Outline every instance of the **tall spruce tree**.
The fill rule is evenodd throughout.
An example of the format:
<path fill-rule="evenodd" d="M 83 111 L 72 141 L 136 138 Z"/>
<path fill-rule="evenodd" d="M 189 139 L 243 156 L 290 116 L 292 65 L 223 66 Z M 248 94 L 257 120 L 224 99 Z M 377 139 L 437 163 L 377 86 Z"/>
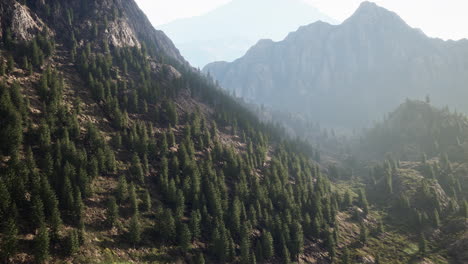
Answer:
<path fill-rule="evenodd" d="M 39 229 L 38 234 L 35 236 L 34 241 L 34 256 L 37 263 L 43 263 L 48 260 L 50 256 L 49 249 L 50 244 L 49 235 L 48 231 L 45 225 L 42 225 Z"/>
<path fill-rule="evenodd" d="M 141 239 L 141 233 L 142 233 L 140 221 L 138 214 L 137 212 L 136 214 L 134 214 L 130 222 L 129 233 L 129 238 L 134 247 L 135 247 L 140 243 Z"/>
<path fill-rule="evenodd" d="M 108 200 L 106 216 L 107 218 L 106 220 L 109 226 L 112 227 L 116 225 L 119 216 L 118 207 L 116 200 L 114 197 L 112 197 Z"/>
<path fill-rule="evenodd" d="M 2 260 L 2 262 L 7 263 L 9 263 L 9 259 L 13 256 L 14 256 L 18 249 L 18 229 L 15 222 L 16 222 L 11 216 L 6 222 L 4 225 L 3 230 L 3 234 L 2 239 L 0 245 L 0 256 Z"/>

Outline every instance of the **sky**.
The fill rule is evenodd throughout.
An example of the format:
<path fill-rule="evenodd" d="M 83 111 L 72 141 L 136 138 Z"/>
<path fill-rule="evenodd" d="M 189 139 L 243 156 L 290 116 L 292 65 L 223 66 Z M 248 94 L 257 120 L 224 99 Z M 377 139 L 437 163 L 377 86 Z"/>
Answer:
<path fill-rule="evenodd" d="M 464 38 L 468 38 L 468 0 L 374 0 L 375 3 L 399 14 L 410 26 L 422 29 L 428 36 L 456 40 Z M 140 7 L 147 15 L 155 27 L 178 19 L 202 15 L 214 9 L 231 1 L 232 0 L 136 0 Z M 301 0 L 309 3 L 336 20 L 342 21 L 349 17 L 358 7 L 362 0 Z"/>

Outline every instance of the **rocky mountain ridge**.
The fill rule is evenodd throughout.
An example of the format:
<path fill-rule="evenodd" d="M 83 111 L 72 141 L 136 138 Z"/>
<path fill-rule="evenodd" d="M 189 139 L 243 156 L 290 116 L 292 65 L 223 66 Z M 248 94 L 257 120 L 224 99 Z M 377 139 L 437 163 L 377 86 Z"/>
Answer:
<path fill-rule="evenodd" d="M 48 31 L 48 34 L 58 35 L 61 38 L 68 38 L 71 26 L 70 23 L 86 32 L 94 30 L 88 19 L 101 16 L 106 18 L 106 23 L 110 23 L 105 28 L 105 36 L 110 46 L 121 47 L 140 47 L 142 42 L 154 48 L 156 52 L 164 55 L 183 65 L 188 65 L 185 60 L 169 38 L 161 31 L 154 29 L 144 13 L 140 10 L 138 6 L 134 1 L 114 0 L 106 0 L 97 2 L 88 0 L 84 1 L 77 0 L 69 1 L 63 4 L 69 10 L 85 11 L 83 16 L 74 17 L 73 13 L 58 14 L 61 6 L 54 1 L 33 1 L 32 7 L 37 6 L 40 13 L 55 13 L 53 18 L 54 26 L 51 28 L 47 28 L 45 21 L 41 20 L 35 12 L 31 12 L 30 8 L 14 0 L 7 0 L 0 2 L 0 23 L 3 29 L 9 28 L 13 41 L 27 42 L 33 39 L 39 32 Z M 84 22 L 76 26 L 76 21 L 80 19 Z M 7 32 L 1 31 L 0 38 Z M 45 9 L 39 8 L 45 5 Z M 111 20 L 112 15 L 115 19 Z"/>
<path fill-rule="evenodd" d="M 253 103 L 263 104 L 286 111 L 314 114 L 317 121 L 329 126 L 363 127 L 400 104 L 406 98 L 423 98 L 426 94 L 432 98 L 432 102 L 439 106 L 450 105 L 459 110 L 468 111 L 463 99 L 468 95 L 466 87 L 468 66 L 468 40 L 446 41 L 428 38 L 420 30 L 411 28 L 396 14 L 369 2 L 364 2 L 352 16 L 341 24 L 336 26 L 321 22 L 302 27 L 297 31 L 289 34 L 284 41 L 277 42 L 262 40 L 249 50 L 245 56 L 231 63 L 217 62 L 207 65 L 203 70 L 219 81 L 220 86 Z"/>

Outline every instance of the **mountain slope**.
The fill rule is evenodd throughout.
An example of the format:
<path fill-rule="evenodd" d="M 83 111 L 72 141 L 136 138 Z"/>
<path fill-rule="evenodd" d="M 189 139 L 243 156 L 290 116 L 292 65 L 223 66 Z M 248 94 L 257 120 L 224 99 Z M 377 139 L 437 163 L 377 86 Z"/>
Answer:
<path fill-rule="evenodd" d="M 144 263 L 202 263 L 249 262 L 257 259 L 276 263 L 308 257 L 328 264 L 336 244 L 328 238 L 326 250 L 324 239 L 330 237 L 335 225 L 334 218 L 337 209 L 329 182 L 318 166 L 293 142 L 286 141 L 268 125 L 260 123 L 254 116 L 184 62 L 167 37 L 151 28 L 133 1 L 108 0 L 36 1 L 21 2 L 10 0 L 0 2 L 2 40 L 0 46 L 0 257 L 1 263 L 108 263 L 121 262 Z M 304 245 L 313 245 L 315 251 L 303 252 Z M 317 225 L 312 233 L 311 220 Z"/>
<path fill-rule="evenodd" d="M 358 199 L 348 194 L 350 189 L 330 182 L 322 165 L 310 158 L 311 152 L 320 160 L 319 153 L 302 142 L 288 140 L 270 125 L 262 123 L 251 113 L 182 60 L 165 36 L 147 28 L 133 2 L 116 0 L 22 1 L 7 0 L 0 3 L 2 39 L 0 43 L 0 262 L 5 263 L 254 263 L 258 262 L 273 263 L 332 263 L 343 258 L 358 262 L 377 260 L 394 264 L 395 260 L 448 263 L 444 248 L 430 241 L 428 254 L 422 256 L 414 250 L 415 230 L 401 232 L 390 223 L 384 222 L 391 230 L 373 233 L 381 219 L 380 208 L 366 202 L 365 193 L 360 189 Z M 455 253 L 463 252 L 463 240 L 453 247 Z M 465 201 L 459 205 L 460 212 L 468 211 Z M 388 253 L 379 253 L 384 246 L 392 250 Z M 369 239 L 367 243 L 358 232 Z M 427 228 L 429 233 L 438 228 Z"/>
<path fill-rule="evenodd" d="M 292 112 L 301 112 L 315 116 L 316 121 L 332 126 L 360 127 L 388 112 L 406 98 L 422 98 L 426 95 L 430 95 L 434 104 L 439 106 L 448 104 L 460 110 L 468 111 L 462 99 L 467 96 L 468 42 L 464 40 L 456 42 L 428 38 L 419 30 L 410 28 L 398 15 L 369 2 L 364 2 L 354 14 L 340 25 L 334 26 L 320 22 L 302 27 L 296 32 L 289 34 L 285 41 L 277 42 L 263 40 L 249 50 L 245 56 L 231 63 L 218 62 L 205 66 L 204 71 L 211 74 L 226 89 L 252 102 Z"/>
<path fill-rule="evenodd" d="M 168 34 L 181 50 L 183 55 L 194 65 L 202 67 L 208 63 L 219 60 L 225 60 L 230 61 L 241 56 L 261 38 L 271 38 L 277 40 L 283 39 L 289 32 L 296 30 L 299 26 L 319 20 L 334 23 L 334 20 L 321 13 L 316 9 L 300 0 L 257 0 L 253 1 L 243 0 L 234 0 L 229 3 L 214 10 L 202 16 L 179 20 L 158 27 Z"/>

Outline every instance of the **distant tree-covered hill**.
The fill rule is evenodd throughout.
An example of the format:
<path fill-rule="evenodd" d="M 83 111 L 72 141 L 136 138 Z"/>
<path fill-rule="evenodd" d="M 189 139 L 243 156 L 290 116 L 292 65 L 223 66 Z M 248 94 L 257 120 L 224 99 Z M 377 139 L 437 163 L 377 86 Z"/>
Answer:
<path fill-rule="evenodd" d="M 466 115 L 452 112 L 447 108 L 443 109 L 439 109 L 432 106 L 427 102 L 407 100 L 383 120 L 367 131 L 362 139 L 363 153 L 370 155 L 378 155 L 382 157 L 386 154 L 390 154 L 397 158 L 408 160 L 420 160 L 424 158 L 429 159 L 446 153 L 452 161 L 464 161 L 468 159 L 468 120 Z"/>

